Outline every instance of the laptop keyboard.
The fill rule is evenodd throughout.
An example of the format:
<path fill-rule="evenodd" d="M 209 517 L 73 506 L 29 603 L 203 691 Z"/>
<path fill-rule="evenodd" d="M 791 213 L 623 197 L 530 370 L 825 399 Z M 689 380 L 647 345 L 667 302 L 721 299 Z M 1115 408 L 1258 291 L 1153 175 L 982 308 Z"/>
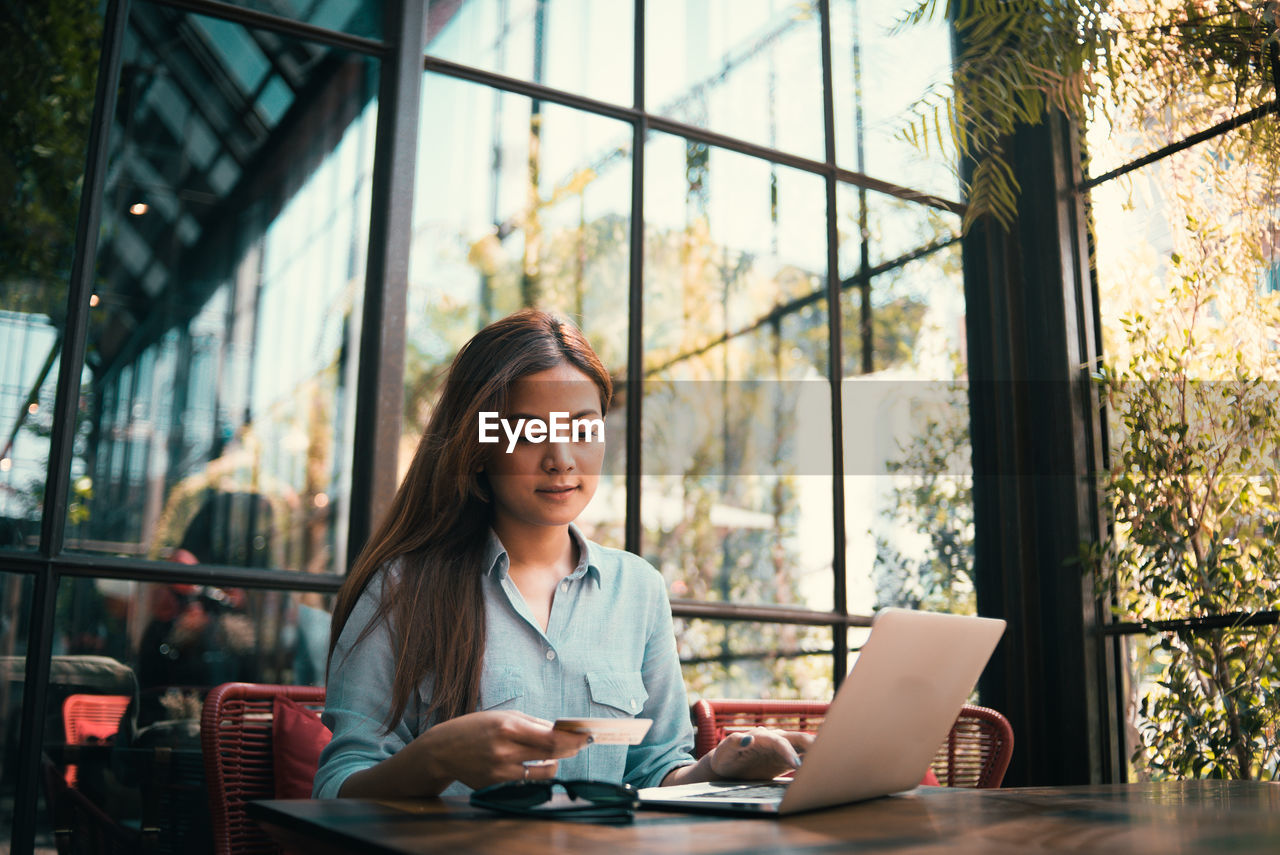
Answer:
<path fill-rule="evenodd" d="M 767 784 L 732 786 L 713 791 L 696 794 L 685 797 L 689 799 L 724 800 L 736 800 L 756 798 L 781 798 L 785 793 L 788 785 L 784 783 L 765 783 Z"/>

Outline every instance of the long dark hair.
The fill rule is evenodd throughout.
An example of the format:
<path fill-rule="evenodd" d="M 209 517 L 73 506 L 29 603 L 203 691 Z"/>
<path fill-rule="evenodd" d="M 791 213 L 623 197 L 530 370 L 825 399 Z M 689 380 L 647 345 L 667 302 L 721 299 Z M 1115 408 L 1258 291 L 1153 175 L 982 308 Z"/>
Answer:
<path fill-rule="evenodd" d="M 417 686 L 430 674 L 434 686 L 427 714 L 449 719 L 471 711 L 477 704 L 485 638 L 482 565 L 492 512 L 486 480 L 480 470 L 495 446 L 480 445 L 478 437 L 480 411 L 507 412 L 508 389 L 520 378 L 567 363 L 586 374 L 599 388 L 602 414 L 607 413 L 612 397 L 612 379 L 579 329 L 548 312 L 528 308 L 489 325 L 474 336 L 454 357 L 437 403 L 389 511 L 357 559 L 337 597 L 331 626 L 330 656 L 354 606 L 374 573 L 399 558 L 400 574 L 386 579 L 376 619 L 362 632 L 361 640 L 381 621 L 388 621 L 394 643 L 395 667 L 387 730 L 402 718 Z"/>

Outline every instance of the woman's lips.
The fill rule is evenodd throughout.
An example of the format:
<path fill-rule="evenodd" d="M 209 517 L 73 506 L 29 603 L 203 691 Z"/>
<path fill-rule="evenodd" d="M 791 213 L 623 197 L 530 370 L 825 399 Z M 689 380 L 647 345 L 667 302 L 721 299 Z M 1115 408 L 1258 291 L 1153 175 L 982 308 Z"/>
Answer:
<path fill-rule="evenodd" d="M 535 491 L 551 499 L 561 499 L 566 498 L 578 490 L 580 486 L 574 485 L 572 486 L 559 486 L 539 488 Z"/>

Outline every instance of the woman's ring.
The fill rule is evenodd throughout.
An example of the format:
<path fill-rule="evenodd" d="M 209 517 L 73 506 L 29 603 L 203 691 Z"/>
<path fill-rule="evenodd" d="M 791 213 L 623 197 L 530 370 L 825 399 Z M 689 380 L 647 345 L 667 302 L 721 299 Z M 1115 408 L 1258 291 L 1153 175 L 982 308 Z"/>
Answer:
<path fill-rule="evenodd" d="M 523 780 L 527 783 L 530 779 L 530 767 L 525 764 L 523 774 Z"/>

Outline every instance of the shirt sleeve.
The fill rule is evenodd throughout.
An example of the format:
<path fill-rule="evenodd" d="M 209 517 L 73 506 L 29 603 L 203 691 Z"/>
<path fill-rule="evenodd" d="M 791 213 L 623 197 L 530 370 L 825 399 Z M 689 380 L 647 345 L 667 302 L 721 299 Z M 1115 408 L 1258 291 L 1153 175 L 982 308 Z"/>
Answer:
<path fill-rule="evenodd" d="M 646 563 L 644 568 L 655 577 L 655 592 L 651 599 L 650 631 L 646 644 L 642 669 L 643 679 L 648 696 L 640 715 L 654 720 L 644 742 L 628 749 L 624 781 L 640 788 L 658 786 L 669 772 L 675 768 L 696 762 L 692 755 L 694 736 L 688 700 L 676 646 L 670 606 L 664 583 L 658 571 Z"/>
<path fill-rule="evenodd" d="M 386 622 L 382 621 L 364 637 L 360 637 L 375 618 L 386 571 L 381 571 L 372 578 L 353 609 L 339 637 L 329 665 L 323 723 L 332 730 L 333 738 L 322 752 L 313 786 L 313 798 L 336 798 L 349 774 L 377 765 L 412 741 L 414 734 L 407 720 L 412 710 L 388 733 L 384 732 L 394 673 L 394 660 L 390 632 Z"/>

